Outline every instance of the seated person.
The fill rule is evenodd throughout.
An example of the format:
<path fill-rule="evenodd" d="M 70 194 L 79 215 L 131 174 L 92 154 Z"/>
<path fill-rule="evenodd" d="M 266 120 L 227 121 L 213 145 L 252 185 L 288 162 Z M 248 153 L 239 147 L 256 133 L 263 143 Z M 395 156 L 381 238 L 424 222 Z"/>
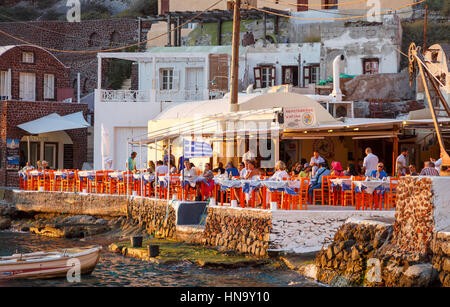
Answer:
<path fill-rule="evenodd" d="M 298 177 L 300 178 L 304 178 L 309 177 L 311 176 L 312 168 L 309 164 L 310 163 L 306 163 L 304 167 L 300 173 L 299 173 Z"/>
<path fill-rule="evenodd" d="M 370 176 L 378 179 L 382 179 L 387 177 L 387 173 L 385 172 L 383 163 L 378 163 L 377 168 L 377 170 L 373 170 Z"/>
<path fill-rule="evenodd" d="M 223 174 L 225 173 L 225 169 L 223 168 L 223 164 L 224 163 L 220 162 L 218 163 L 218 167 L 214 169 L 213 168 L 213 172 L 219 174 Z"/>
<path fill-rule="evenodd" d="M 275 172 L 273 176 L 269 178 L 271 179 L 269 180 L 282 181 L 285 179 L 289 178 L 289 174 L 286 171 L 286 166 L 284 162 L 282 161 L 278 161 L 275 166 Z"/>
<path fill-rule="evenodd" d="M 234 177 L 235 176 L 240 176 L 240 174 L 237 168 L 236 169 L 231 161 L 227 163 L 226 168 L 225 170 L 229 178 L 230 174 Z"/>
<path fill-rule="evenodd" d="M 214 189 L 214 179 L 213 181 L 214 175 L 212 171 L 211 172 L 211 167 L 209 163 L 205 163 L 205 169 L 202 175 L 208 183 L 208 184 L 203 183 L 205 182 L 201 182 L 201 184 L 197 185 L 197 196 L 201 196 L 200 197 L 201 200 L 205 200 L 211 196 Z"/>
<path fill-rule="evenodd" d="M 339 177 L 344 175 L 343 169 L 340 162 L 336 161 L 334 161 L 330 164 L 332 165 L 331 176 L 337 176 Z"/>
<path fill-rule="evenodd" d="M 411 164 L 410 166 L 409 164 L 409 175 L 412 176 L 418 176 L 417 170 L 415 166 L 416 165 Z"/>
<path fill-rule="evenodd" d="M 311 199 L 313 199 L 313 190 L 317 189 L 321 189 L 322 185 L 322 180 L 323 176 L 327 176 L 330 175 L 330 171 L 326 168 L 327 164 L 325 163 L 320 163 L 319 166 L 319 168 L 316 173 L 311 180 L 310 187 L 308 192 L 310 196 Z"/>
<path fill-rule="evenodd" d="M 194 165 L 188 161 L 190 160 L 186 160 L 184 163 L 185 167 L 182 171 L 182 174 L 184 178 L 184 180 L 189 182 L 190 186 L 194 187 L 196 186 L 196 182 L 195 184 L 197 177 L 198 177 L 196 168 L 191 166 Z"/>
<path fill-rule="evenodd" d="M 162 162 L 164 161 L 159 160 L 158 162 L 157 160 L 156 175 L 158 176 L 162 175 L 166 175 L 167 174 L 169 170 L 167 165 Z"/>

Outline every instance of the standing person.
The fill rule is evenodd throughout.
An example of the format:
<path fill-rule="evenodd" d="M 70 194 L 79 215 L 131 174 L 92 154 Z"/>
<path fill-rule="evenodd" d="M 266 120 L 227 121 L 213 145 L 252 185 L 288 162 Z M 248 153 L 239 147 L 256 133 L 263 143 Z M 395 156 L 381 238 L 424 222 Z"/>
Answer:
<path fill-rule="evenodd" d="M 223 174 L 225 173 L 225 168 L 224 170 L 223 164 L 224 163 L 220 162 L 218 163 L 218 167 L 212 170 L 214 173 Z"/>
<path fill-rule="evenodd" d="M 312 176 L 314 176 L 319 168 L 321 163 L 324 163 L 325 161 L 320 155 L 318 152 L 314 152 L 313 155 L 313 157 L 311 157 L 310 163 L 309 163 L 312 168 Z"/>
<path fill-rule="evenodd" d="M 443 155 L 441 151 L 440 156 L 441 157 L 437 160 L 436 160 L 432 158 L 430 158 L 430 161 L 434 163 L 436 169 L 439 173 L 440 175 L 442 163 L 442 157 Z"/>
<path fill-rule="evenodd" d="M 137 170 L 136 167 L 136 163 L 135 159 L 137 155 L 137 153 L 136 152 L 132 152 L 130 158 L 129 156 L 127 164 L 128 170 L 132 172 Z"/>
<path fill-rule="evenodd" d="M 407 163 L 406 158 L 408 154 L 408 150 L 405 148 L 403 148 L 400 155 L 397 157 L 396 164 L 397 175 L 400 176 L 405 176 L 407 171 Z"/>
<path fill-rule="evenodd" d="M 251 148 L 250 147 L 249 151 L 244 154 L 242 159 L 244 160 L 242 161 L 255 161 L 257 157 L 257 155 L 255 154 L 253 149 Z"/>
<path fill-rule="evenodd" d="M 377 170 L 377 166 L 379 161 L 378 157 L 372 153 L 372 149 L 369 147 L 367 147 L 365 151 L 366 155 L 366 156 L 363 161 L 363 163 L 362 174 L 363 174 L 367 177 L 369 177 L 374 170 Z"/>
<path fill-rule="evenodd" d="M 440 176 L 439 172 L 435 169 L 435 167 L 434 163 L 429 161 L 425 161 L 424 163 L 424 167 L 421 172 L 420 175 L 421 176 Z"/>

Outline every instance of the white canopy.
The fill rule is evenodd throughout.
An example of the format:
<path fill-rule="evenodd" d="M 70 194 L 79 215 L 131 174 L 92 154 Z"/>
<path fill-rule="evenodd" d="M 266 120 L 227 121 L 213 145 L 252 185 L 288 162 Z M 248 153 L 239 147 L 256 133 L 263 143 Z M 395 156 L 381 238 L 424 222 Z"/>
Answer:
<path fill-rule="evenodd" d="M 81 111 L 64 116 L 61 116 L 55 113 L 50 114 L 41 118 L 28 122 L 18 125 L 18 127 L 32 134 L 36 134 L 52 132 L 64 130 L 86 128 L 90 126 L 85 120 Z"/>

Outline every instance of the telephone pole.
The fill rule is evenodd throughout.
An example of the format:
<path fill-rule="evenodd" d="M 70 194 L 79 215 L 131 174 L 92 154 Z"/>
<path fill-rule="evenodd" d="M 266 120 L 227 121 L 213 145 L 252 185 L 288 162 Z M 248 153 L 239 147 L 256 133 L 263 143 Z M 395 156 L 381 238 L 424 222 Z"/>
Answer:
<path fill-rule="evenodd" d="M 423 54 L 424 54 L 427 48 L 427 27 L 428 11 L 428 4 L 426 4 L 425 6 L 425 10 L 424 27 L 424 39 L 423 50 Z"/>
<path fill-rule="evenodd" d="M 238 112 L 238 95 L 239 87 L 238 89 L 239 61 L 239 56 L 240 34 L 240 14 L 241 0 L 234 0 L 234 5 L 233 28 L 232 48 L 231 71 L 231 86 L 230 101 L 230 105 L 229 112 Z"/>

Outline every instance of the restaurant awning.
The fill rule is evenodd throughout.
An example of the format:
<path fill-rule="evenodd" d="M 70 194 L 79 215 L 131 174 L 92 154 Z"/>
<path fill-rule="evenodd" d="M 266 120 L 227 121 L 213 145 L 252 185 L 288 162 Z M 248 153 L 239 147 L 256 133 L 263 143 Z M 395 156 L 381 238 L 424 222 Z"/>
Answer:
<path fill-rule="evenodd" d="M 78 112 L 63 116 L 53 113 L 35 120 L 18 125 L 18 127 L 32 134 L 38 134 L 58 131 L 75 129 L 86 128 L 90 126 L 85 120 L 82 112 Z"/>

